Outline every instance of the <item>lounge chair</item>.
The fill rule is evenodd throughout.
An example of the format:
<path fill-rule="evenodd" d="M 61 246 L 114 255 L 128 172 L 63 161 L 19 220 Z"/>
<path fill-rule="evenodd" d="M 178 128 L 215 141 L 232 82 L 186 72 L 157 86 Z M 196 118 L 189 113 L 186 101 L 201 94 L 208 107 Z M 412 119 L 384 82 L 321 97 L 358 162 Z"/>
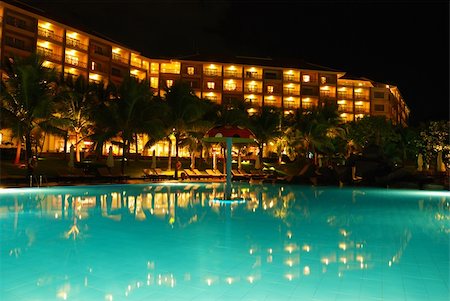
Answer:
<path fill-rule="evenodd" d="M 186 169 L 182 170 L 184 171 L 181 175 L 182 179 L 200 179 L 202 176 L 198 174 L 192 170 L 186 168 Z"/>
<path fill-rule="evenodd" d="M 97 169 L 99 176 L 104 179 L 116 181 L 121 182 L 121 181 L 125 181 L 129 179 L 129 176 L 125 175 L 122 175 L 122 174 L 118 172 L 113 170 L 108 170 L 110 169 L 103 167 L 101 167 Z"/>
<path fill-rule="evenodd" d="M 194 173 L 196 173 L 200 178 L 207 179 L 213 178 L 217 177 L 215 175 L 213 176 L 207 172 L 200 171 L 197 169 L 193 169 Z"/>
<path fill-rule="evenodd" d="M 250 175 L 241 171 L 234 169 L 232 169 L 231 174 L 232 174 L 232 178 L 233 180 L 242 181 L 249 181 L 250 179 Z"/>
<path fill-rule="evenodd" d="M 224 177 L 227 176 L 223 174 L 219 171 L 218 170 L 206 169 L 205 172 L 213 178 L 220 179 L 226 178 Z"/>

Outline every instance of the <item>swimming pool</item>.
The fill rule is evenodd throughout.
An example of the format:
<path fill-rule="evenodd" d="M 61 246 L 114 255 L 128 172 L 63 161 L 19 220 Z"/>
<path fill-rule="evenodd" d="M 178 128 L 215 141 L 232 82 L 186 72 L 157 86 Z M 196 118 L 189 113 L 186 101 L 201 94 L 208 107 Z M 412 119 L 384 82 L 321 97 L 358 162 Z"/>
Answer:
<path fill-rule="evenodd" d="M 264 185 L 234 184 L 232 192 L 235 202 L 223 203 L 216 200 L 223 198 L 223 184 L 196 184 L 112 185 L 0 190 L 0 300 L 286 300 L 449 300 L 449 274 L 450 192 L 312 187 L 289 185 Z"/>

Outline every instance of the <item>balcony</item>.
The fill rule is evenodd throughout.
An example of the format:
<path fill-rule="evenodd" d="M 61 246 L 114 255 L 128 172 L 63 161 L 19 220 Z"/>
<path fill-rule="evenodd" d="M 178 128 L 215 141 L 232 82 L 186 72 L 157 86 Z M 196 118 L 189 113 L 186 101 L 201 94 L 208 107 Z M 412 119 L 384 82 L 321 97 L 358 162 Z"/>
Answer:
<path fill-rule="evenodd" d="M 262 79 L 262 75 L 255 72 L 246 72 L 245 77 L 245 78 L 250 79 Z"/>
<path fill-rule="evenodd" d="M 27 24 L 27 22 L 21 19 L 15 18 L 17 17 L 7 16 L 5 20 L 5 23 L 14 27 L 18 28 L 32 32 L 35 32 L 36 29 L 35 26 L 33 26 L 29 24 Z"/>
<path fill-rule="evenodd" d="M 80 40 L 75 39 L 73 38 L 67 37 L 66 40 L 66 46 L 70 47 L 71 48 L 77 49 L 85 51 L 87 51 L 88 47 L 88 45 L 81 43 Z"/>
<path fill-rule="evenodd" d="M 369 111 L 369 109 L 367 109 L 361 106 L 355 106 L 355 113 L 358 114 L 367 114 L 371 113 Z"/>
<path fill-rule="evenodd" d="M 298 108 L 299 108 L 299 104 L 298 103 L 294 103 L 284 102 L 284 107 L 283 105 L 284 109 L 287 109 L 294 110 Z"/>
<path fill-rule="evenodd" d="M 302 108 L 305 109 L 310 110 L 314 108 L 316 106 L 312 103 L 302 103 Z"/>
<path fill-rule="evenodd" d="M 38 27 L 38 35 L 41 37 L 49 39 L 54 41 L 62 43 L 61 42 L 63 41 L 63 37 L 55 34 L 53 31 L 46 29 L 42 27 Z"/>
<path fill-rule="evenodd" d="M 66 55 L 65 59 L 65 63 L 67 64 L 81 68 L 87 68 L 87 63 L 79 60 L 79 58 L 77 57 Z"/>
<path fill-rule="evenodd" d="M 33 47 L 29 45 L 26 45 L 24 41 L 19 39 L 12 38 L 7 36 L 5 40 L 5 45 L 18 49 L 24 50 L 27 51 L 33 51 Z"/>
<path fill-rule="evenodd" d="M 219 70 L 213 69 L 215 70 L 211 69 L 205 69 L 203 73 L 206 76 L 221 76 L 221 72 Z"/>
<path fill-rule="evenodd" d="M 115 63 L 116 62 L 128 65 L 128 59 L 121 56 L 121 55 L 114 53 L 112 55 L 112 59 Z"/>
<path fill-rule="evenodd" d="M 249 93 L 262 93 L 262 88 L 254 87 L 245 87 L 244 92 Z"/>
<path fill-rule="evenodd" d="M 294 76 L 296 75 L 289 75 L 285 74 L 284 76 L 283 74 L 283 80 L 286 81 L 293 81 L 297 82 L 300 80 Z"/>
<path fill-rule="evenodd" d="M 286 96 L 293 96 L 297 95 L 296 96 L 300 95 L 300 91 L 292 88 L 287 88 L 283 89 L 283 94 Z"/>
<path fill-rule="evenodd" d="M 369 100 L 369 96 L 367 95 L 366 95 L 359 93 L 355 93 L 354 96 L 355 96 L 355 100 Z"/>
<path fill-rule="evenodd" d="M 224 77 L 233 78 L 241 78 L 242 76 L 242 74 L 236 70 L 225 70 L 224 73 Z"/>
<path fill-rule="evenodd" d="M 343 112 L 353 112 L 353 107 L 348 105 L 338 105 L 338 111 Z"/>
<path fill-rule="evenodd" d="M 348 93 L 340 92 L 338 90 L 338 98 L 341 99 L 352 99 L 352 95 Z"/>
<path fill-rule="evenodd" d="M 62 56 L 57 54 L 54 54 L 52 49 L 45 48 L 43 47 L 37 46 L 36 52 L 40 55 L 44 57 L 46 59 L 48 59 L 60 62 L 62 58 Z"/>
<path fill-rule="evenodd" d="M 242 93 L 242 89 L 240 87 L 230 88 L 224 87 L 223 92 L 226 93 Z"/>

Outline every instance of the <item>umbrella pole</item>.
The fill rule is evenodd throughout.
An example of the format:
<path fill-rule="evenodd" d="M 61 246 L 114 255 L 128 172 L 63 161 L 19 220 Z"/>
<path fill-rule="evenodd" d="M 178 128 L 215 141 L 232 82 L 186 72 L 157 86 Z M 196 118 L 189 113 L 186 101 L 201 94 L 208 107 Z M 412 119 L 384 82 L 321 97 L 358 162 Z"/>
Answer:
<path fill-rule="evenodd" d="M 226 140 L 227 151 L 226 160 L 226 179 L 225 200 L 229 200 L 231 197 L 231 179 L 232 159 L 232 137 L 227 137 Z"/>

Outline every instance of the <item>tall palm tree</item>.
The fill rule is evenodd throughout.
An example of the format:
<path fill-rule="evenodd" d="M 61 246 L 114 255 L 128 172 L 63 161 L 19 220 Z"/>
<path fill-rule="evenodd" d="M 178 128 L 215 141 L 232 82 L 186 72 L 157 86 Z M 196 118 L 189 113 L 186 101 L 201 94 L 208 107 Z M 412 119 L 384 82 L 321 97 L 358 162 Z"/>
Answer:
<path fill-rule="evenodd" d="M 186 83 L 181 81 L 177 81 L 170 87 L 166 89 L 166 93 L 163 99 L 169 108 L 169 113 L 166 120 L 166 127 L 175 138 L 176 162 L 179 160 L 179 147 L 182 140 L 189 136 L 189 131 L 198 131 L 205 128 L 205 122 L 201 122 L 204 115 L 208 110 L 209 103 L 198 98 L 194 93 L 190 86 Z M 176 180 L 178 177 L 178 166 L 176 166 L 174 175 Z"/>
<path fill-rule="evenodd" d="M 158 135 L 162 128 L 162 119 L 159 117 L 165 113 L 155 109 L 155 105 L 152 99 L 152 94 L 148 88 L 149 84 L 145 81 L 140 82 L 135 78 L 130 76 L 124 79 L 122 83 L 118 88 L 118 97 L 112 104 L 110 112 L 111 120 L 114 124 L 113 128 L 118 136 L 120 136 L 122 141 L 122 162 L 121 167 L 122 173 L 124 173 L 125 163 L 130 146 L 137 134 L 145 133 L 151 135 Z"/>
<path fill-rule="evenodd" d="M 296 110 L 294 118 L 287 132 L 291 137 L 293 143 L 300 152 L 303 152 L 306 157 L 312 156 L 315 163 L 317 160 L 317 151 L 328 152 L 332 150 L 334 146 L 332 142 L 335 137 L 339 136 L 343 129 L 339 127 L 339 117 L 336 106 L 329 104 L 328 105 L 315 107 L 315 108 L 306 110 L 301 108 Z"/>
<path fill-rule="evenodd" d="M 26 152 L 25 156 L 27 163 L 32 156 L 32 134 L 33 130 L 39 127 L 52 130 L 52 121 L 57 120 L 54 109 L 54 99 L 56 92 L 56 72 L 43 66 L 43 59 L 35 54 L 25 58 L 16 58 L 8 60 L 4 66 L 8 79 L 2 80 L 0 93 L 1 97 L 1 112 L 2 117 L 13 131 L 18 137 L 19 142 L 24 141 L 26 148 Z M 31 174 L 32 170 L 28 165 L 28 173 Z M 20 152 L 16 159 L 20 157 Z"/>
<path fill-rule="evenodd" d="M 75 145 L 76 161 L 80 161 L 80 152 L 79 143 L 83 141 L 86 137 L 92 133 L 93 121 L 90 114 L 94 101 L 94 96 L 95 98 L 93 87 L 87 82 L 86 78 L 81 75 L 74 79 L 71 76 L 63 80 L 61 87 L 61 91 L 59 94 L 59 110 L 68 130 L 75 134 Z"/>
<path fill-rule="evenodd" d="M 270 140 L 278 136 L 281 130 L 281 111 L 279 108 L 271 106 L 263 106 L 259 114 L 252 115 L 250 118 L 250 128 L 256 136 L 257 141 L 259 150 L 259 157 L 261 163 L 264 147 Z"/>

